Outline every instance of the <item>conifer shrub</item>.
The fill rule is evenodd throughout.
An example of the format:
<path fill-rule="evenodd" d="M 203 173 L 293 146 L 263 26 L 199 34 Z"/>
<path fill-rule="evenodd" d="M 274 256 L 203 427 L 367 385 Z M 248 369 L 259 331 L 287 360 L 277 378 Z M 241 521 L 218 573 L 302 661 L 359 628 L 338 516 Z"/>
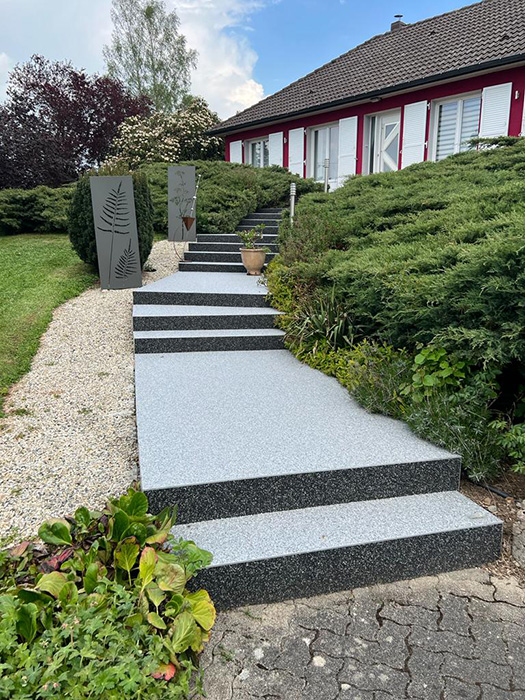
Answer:
<path fill-rule="evenodd" d="M 310 308 L 333 297 L 346 324 L 353 329 L 347 350 L 330 348 L 330 338 L 337 320 L 327 313 L 324 348 L 340 354 L 344 365 L 348 349 L 366 342 L 407 354 L 410 380 L 401 377 L 393 401 L 381 401 L 381 412 L 402 417 L 420 434 L 449 449 L 463 454 L 465 466 L 476 479 L 495 474 L 507 460 L 516 470 L 524 469 L 525 443 L 515 426 L 524 424 L 525 411 L 525 139 L 504 139 L 481 144 L 481 149 L 462 153 L 437 163 L 422 163 L 398 172 L 353 178 L 335 192 L 306 194 L 298 204 L 294 228 L 285 220 L 281 227 L 281 256 L 269 267 L 269 284 L 276 304 L 288 314 L 282 321 L 292 348 L 303 357 L 317 349 L 316 363 L 331 372 L 334 357 L 326 364 L 319 360 L 320 336 L 319 323 L 310 337 L 305 333 L 304 310 L 314 318 L 319 315 Z M 385 357 L 374 381 L 367 375 L 368 395 L 374 385 L 381 394 L 383 375 L 390 376 L 392 357 Z M 357 397 L 365 379 L 345 383 Z"/>
<path fill-rule="evenodd" d="M 68 231 L 71 243 L 75 251 L 83 261 L 98 269 L 98 262 L 89 177 L 95 173 L 91 173 L 81 177 L 76 186 L 70 205 Z M 143 173 L 132 172 L 139 247 L 141 266 L 145 263 L 151 251 L 154 235 L 154 214 L 152 200 L 147 179 Z M 98 171 L 98 175 L 118 175 L 126 174 L 125 172 L 105 169 Z"/>

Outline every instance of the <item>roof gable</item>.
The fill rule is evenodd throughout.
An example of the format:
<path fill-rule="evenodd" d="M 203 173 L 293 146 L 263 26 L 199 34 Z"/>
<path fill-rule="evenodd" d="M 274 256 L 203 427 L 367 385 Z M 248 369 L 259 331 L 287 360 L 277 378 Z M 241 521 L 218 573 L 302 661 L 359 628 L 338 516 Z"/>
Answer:
<path fill-rule="evenodd" d="M 404 26 L 374 37 L 254 105 L 219 124 L 213 131 L 224 133 L 241 127 L 278 119 L 336 104 L 364 99 L 368 96 L 436 78 L 464 70 L 525 57 L 525 0 L 483 0 L 477 3 L 442 15 Z"/>

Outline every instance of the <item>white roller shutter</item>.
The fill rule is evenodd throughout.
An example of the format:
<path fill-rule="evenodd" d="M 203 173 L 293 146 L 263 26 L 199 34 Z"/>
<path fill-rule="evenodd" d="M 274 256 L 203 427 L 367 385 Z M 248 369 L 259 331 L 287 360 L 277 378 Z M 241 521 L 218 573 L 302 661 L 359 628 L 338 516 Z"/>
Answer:
<path fill-rule="evenodd" d="M 300 176 L 303 177 L 304 173 L 304 128 L 289 130 L 288 142 L 289 146 L 289 163 L 288 167 L 291 172 Z"/>
<path fill-rule="evenodd" d="M 488 87 L 483 90 L 480 129 L 480 137 L 488 138 L 508 135 L 512 92 L 512 83 L 507 83 L 499 85 Z"/>
<path fill-rule="evenodd" d="M 283 163 L 283 132 L 277 132 L 269 135 L 269 165 L 277 165 L 282 167 Z"/>
<path fill-rule="evenodd" d="M 357 145 L 357 137 L 358 117 L 351 117 L 339 120 L 339 142 L 338 165 L 338 184 L 341 185 L 347 177 L 352 176 L 356 174 Z"/>
<path fill-rule="evenodd" d="M 230 162 L 235 163 L 242 163 L 243 161 L 242 145 L 242 141 L 235 141 L 230 143 Z"/>
<path fill-rule="evenodd" d="M 403 168 L 415 163 L 423 162 L 425 153 L 426 129 L 427 123 L 428 105 L 427 101 L 422 101 L 404 106 L 404 117 L 401 167 Z"/>

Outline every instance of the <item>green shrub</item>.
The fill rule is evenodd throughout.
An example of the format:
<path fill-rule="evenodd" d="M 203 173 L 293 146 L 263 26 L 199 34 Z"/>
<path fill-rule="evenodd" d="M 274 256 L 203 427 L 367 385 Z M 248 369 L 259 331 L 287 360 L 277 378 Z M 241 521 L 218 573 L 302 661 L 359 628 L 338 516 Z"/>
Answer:
<path fill-rule="evenodd" d="M 197 173 L 201 178 L 197 201 L 197 224 L 199 233 L 231 233 L 245 216 L 259 208 L 285 205 L 289 198 L 290 182 L 296 182 L 298 195 L 318 189 L 319 185 L 310 180 L 300 178 L 279 167 L 260 168 L 218 161 L 187 161 L 179 165 L 195 165 Z M 155 213 L 155 230 L 160 233 L 167 233 L 167 163 L 155 163 L 142 166 L 141 171 L 146 174 L 151 187 Z"/>
<path fill-rule="evenodd" d="M 286 220 L 281 227 L 281 258 L 268 267 L 269 286 L 277 305 L 289 315 L 282 323 L 292 339 L 299 321 L 307 331 L 294 351 L 305 354 L 320 345 L 320 334 L 330 346 L 331 328 L 351 318 L 354 343 L 368 340 L 371 344 L 405 352 L 412 367 L 406 384 L 397 388 L 405 397 L 404 418 L 418 433 L 439 444 L 463 453 L 465 465 L 476 478 L 495 473 L 501 460 L 520 465 L 523 416 L 516 413 L 525 372 L 525 139 L 507 139 L 489 144 L 500 147 L 465 152 L 436 163 L 422 163 L 398 172 L 353 178 L 332 194 L 314 193 L 305 195 L 298 204 L 293 230 Z M 317 301 L 333 293 L 338 300 L 337 317 L 325 325 L 313 323 L 321 310 Z M 398 416 L 397 404 L 385 411 Z M 492 423 L 500 421 L 500 436 Z"/>
<path fill-rule="evenodd" d="M 15 700 L 30 698 L 112 699 L 148 697 L 162 699 L 188 697 L 192 687 L 200 687 L 200 678 L 196 671 L 196 659 L 208 637 L 215 620 L 215 610 L 206 590 L 188 591 L 187 582 L 199 569 L 211 562 L 211 556 L 191 542 L 178 541 L 169 533 L 176 517 L 169 508 L 157 516 L 148 515 L 148 501 L 143 493 L 130 488 L 127 494 L 109 501 L 103 512 L 92 512 L 80 507 L 72 518 L 48 521 L 38 530 L 44 546 L 26 542 L 0 554 L 0 698 Z"/>
<path fill-rule="evenodd" d="M 28 190 L 8 189 L 0 190 L 0 235 L 13 235 L 23 233 L 65 233 L 67 229 L 67 212 L 73 191 L 71 187 L 52 188 L 42 186 Z"/>
<path fill-rule="evenodd" d="M 79 179 L 70 205 L 68 231 L 73 248 L 82 260 L 98 269 L 98 264 L 89 175 L 85 175 Z M 141 266 L 145 263 L 151 251 L 154 235 L 154 220 L 152 200 L 147 179 L 144 174 L 137 172 L 132 174 L 139 247 Z M 99 170 L 99 175 L 125 174 L 126 173 L 106 170 Z"/>

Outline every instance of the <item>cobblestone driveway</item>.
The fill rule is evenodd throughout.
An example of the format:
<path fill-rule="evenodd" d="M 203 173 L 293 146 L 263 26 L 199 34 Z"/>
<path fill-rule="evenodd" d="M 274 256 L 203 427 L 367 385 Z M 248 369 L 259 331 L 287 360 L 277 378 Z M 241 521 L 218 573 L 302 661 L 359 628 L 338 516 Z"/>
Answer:
<path fill-rule="evenodd" d="M 251 700 L 256 697 L 271 700 L 387 700 L 409 698 L 436 700 L 525 700 L 525 592 L 515 579 L 499 578 L 480 569 L 466 571 L 266 606 L 255 606 L 221 614 L 202 663 L 205 673 L 208 700 Z"/>

